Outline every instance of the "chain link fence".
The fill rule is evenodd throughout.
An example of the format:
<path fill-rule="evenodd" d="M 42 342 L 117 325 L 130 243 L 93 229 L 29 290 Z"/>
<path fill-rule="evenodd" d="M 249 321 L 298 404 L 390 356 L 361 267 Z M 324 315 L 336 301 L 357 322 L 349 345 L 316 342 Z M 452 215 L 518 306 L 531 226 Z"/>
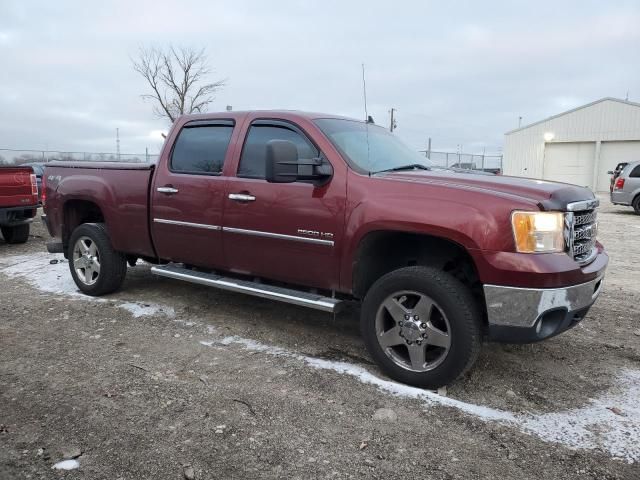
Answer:
<path fill-rule="evenodd" d="M 144 163 L 156 163 L 159 155 L 155 155 L 146 153 L 140 154 L 127 154 L 123 153 L 119 154 L 107 153 L 81 152 L 69 152 L 53 151 L 31 150 L 0 149 L 0 165 L 7 164 L 17 165 L 36 162 L 45 163 L 56 160 L 71 161 L 106 161 Z"/>
<path fill-rule="evenodd" d="M 55 160 L 74 161 L 115 161 L 141 163 L 156 163 L 160 155 L 144 153 L 140 154 L 123 154 L 84 152 L 71 152 L 30 150 L 0 149 L 0 165 L 7 164 L 17 165 L 27 163 L 40 162 L 44 163 Z M 489 171 L 495 173 L 502 173 L 503 155 L 493 155 L 458 153 L 423 150 L 421 153 L 436 165 L 443 167 Z"/>
<path fill-rule="evenodd" d="M 494 173 L 502 173 L 503 155 L 492 155 L 444 152 L 424 150 L 419 152 L 428 158 L 436 165 L 443 167 L 456 168 L 474 170 L 481 170 L 490 171 Z"/>

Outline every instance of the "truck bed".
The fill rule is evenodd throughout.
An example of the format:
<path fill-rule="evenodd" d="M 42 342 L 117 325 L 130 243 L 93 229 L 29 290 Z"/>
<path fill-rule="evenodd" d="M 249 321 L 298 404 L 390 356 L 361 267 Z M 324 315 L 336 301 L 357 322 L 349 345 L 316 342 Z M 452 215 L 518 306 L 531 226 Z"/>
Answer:
<path fill-rule="evenodd" d="M 63 208 L 71 202 L 97 202 L 101 207 L 100 213 L 103 217 L 113 245 L 115 249 L 134 255 L 151 257 L 155 255 L 149 231 L 148 196 L 151 177 L 154 165 L 145 163 L 105 162 L 52 162 L 46 166 L 45 177 L 48 219 L 47 223 L 53 236 L 63 238 L 70 233 L 55 230 L 70 227 L 63 225 Z"/>

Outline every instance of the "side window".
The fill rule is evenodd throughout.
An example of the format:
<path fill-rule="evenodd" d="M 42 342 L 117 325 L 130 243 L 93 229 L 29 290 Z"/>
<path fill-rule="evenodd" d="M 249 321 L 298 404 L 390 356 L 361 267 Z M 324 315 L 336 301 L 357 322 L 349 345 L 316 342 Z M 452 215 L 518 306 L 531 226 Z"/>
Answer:
<path fill-rule="evenodd" d="M 209 125 L 203 126 L 183 127 L 175 143 L 171 157 L 170 170 L 174 172 L 183 173 L 206 174 L 217 174 L 221 173 L 226 153 L 233 129 L 233 125 Z"/>
<path fill-rule="evenodd" d="M 640 165 L 638 165 L 630 172 L 629 177 L 635 177 L 633 178 L 640 177 Z"/>
<path fill-rule="evenodd" d="M 298 157 L 302 159 L 308 159 L 318 157 L 320 152 L 303 136 L 297 132 L 284 126 L 268 125 L 252 125 L 249 130 L 243 149 L 237 173 L 238 177 L 261 178 L 265 178 L 266 152 L 266 146 L 269 141 L 274 140 L 287 140 L 292 142 L 296 145 L 298 152 Z"/>

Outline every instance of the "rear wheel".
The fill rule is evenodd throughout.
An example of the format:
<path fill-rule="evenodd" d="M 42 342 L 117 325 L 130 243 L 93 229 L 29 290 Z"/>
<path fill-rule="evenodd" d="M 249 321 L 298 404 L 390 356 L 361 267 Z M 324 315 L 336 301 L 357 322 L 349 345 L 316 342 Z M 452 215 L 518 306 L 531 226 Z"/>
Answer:
<path fill-rule="evenodd" d="M 384 372 L 396 380 L 419 387 L 437 388 L 452 382 L 473 365 L 480 350 L 481 340 L 481 318 L 474 298 L 468 288 L 448 273 L 427 267 L 408 267 L 391 272 L 378 280 L 367 293 L 362 310 L 361 329 L 368 351 Z"/>
<path fill-rule="evenodd" d="M 127 267 L 126 256 L 114 250 L 112 246 L 107 233 L 103 224 L 96 223 L 94 224 L 82 224 L 75 229 L 71 236 L 68 249 L 68 256 L 71 275 L 79 289 L 87 295 L 98 296 L 110 293 L 120 288 L 125 278 Z"/>
<path fill-rule="evenodd" d="M 1 227 L 0 229 L 4 238 L 7 243 L 12 244 L 19 244 L 27 242 L 29 236 L 30 226 L 27 222 L 27 224 L 23 224 L 14 226 Z"/>
<path fill-rule="evenodd" d="M 632 205 L 636 214 L 640 215 L 640 195 L 637 195 L 634 200 L 633 199 Z"/>

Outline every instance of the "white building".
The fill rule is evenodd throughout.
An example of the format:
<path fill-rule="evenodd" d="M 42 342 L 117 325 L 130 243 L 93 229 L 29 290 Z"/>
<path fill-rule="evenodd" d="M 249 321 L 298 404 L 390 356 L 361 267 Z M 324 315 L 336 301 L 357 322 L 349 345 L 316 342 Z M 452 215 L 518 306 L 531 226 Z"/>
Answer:
<path fill-rule="evenodd" d="M 604 98 L 597 101 L 505 133 L 503 169 L 505 175 L 522 176 L 571 183 L 589 187 L 595 191 L 609 191 L 610 178 L 606 171 L 613 170 L 618 163 L 640 160 L 640 104 L 613 98 Z"/>

